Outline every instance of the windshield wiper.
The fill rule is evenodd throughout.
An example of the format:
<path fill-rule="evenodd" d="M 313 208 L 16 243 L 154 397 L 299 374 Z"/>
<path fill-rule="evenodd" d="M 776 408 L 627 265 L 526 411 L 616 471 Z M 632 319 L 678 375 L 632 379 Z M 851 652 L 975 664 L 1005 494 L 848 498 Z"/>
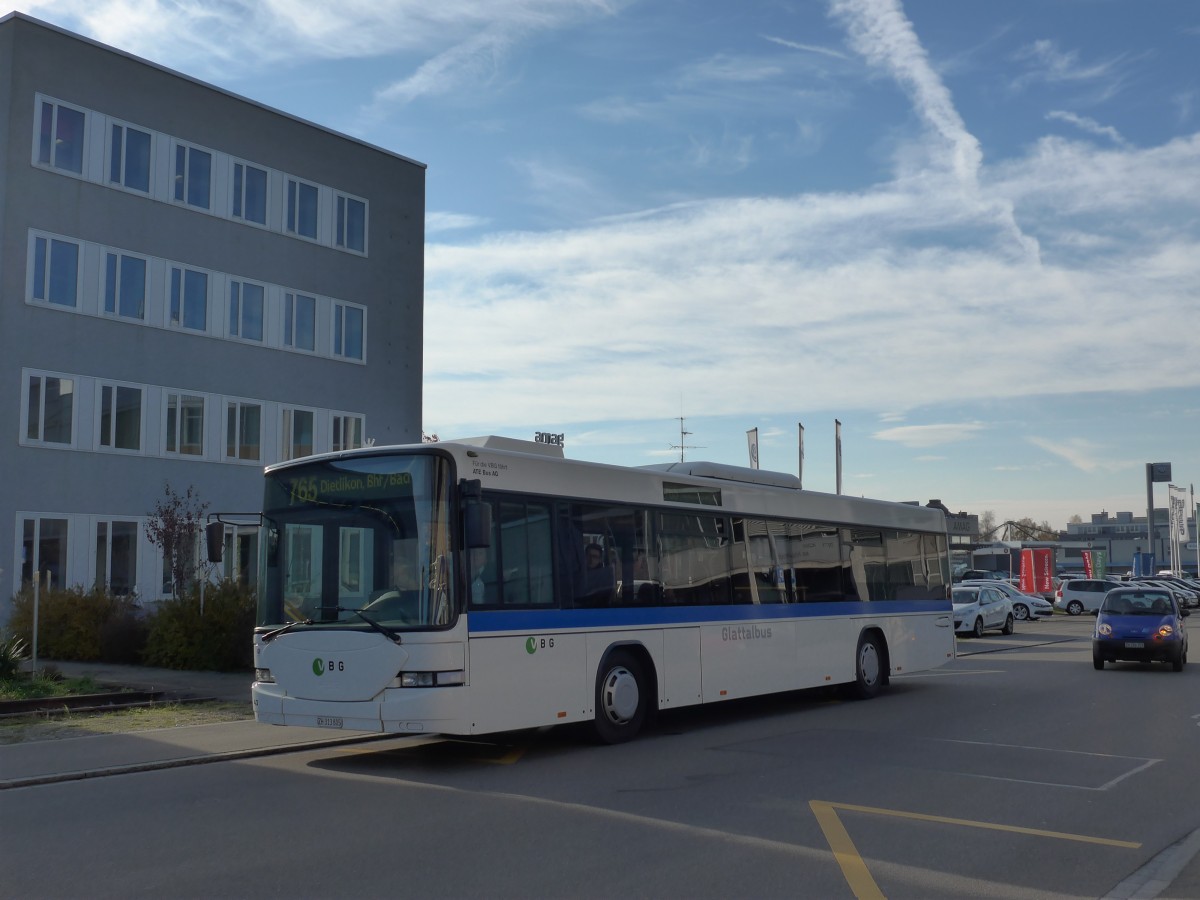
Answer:
<path fill-rule="evenodd" d="M 291 622 L 286 625 L 266 633 L 261 636 L 260 642 L 264 644 L 271 641 L 276 637 L 303 625 L 305 626 L 314 624 L 313 619 L 305 619 Z"/>
<path fill-rule="evenodd" d="M 401 644 L 402 642 L 400 633 L 382 624 L 376 620 L 366 615 L 361 609 L 356 608 L 336 607 L 337 612 L 349 612 L 356 615 L 367 623 L 374 630 L 384 635 L 397 644 Z"/>

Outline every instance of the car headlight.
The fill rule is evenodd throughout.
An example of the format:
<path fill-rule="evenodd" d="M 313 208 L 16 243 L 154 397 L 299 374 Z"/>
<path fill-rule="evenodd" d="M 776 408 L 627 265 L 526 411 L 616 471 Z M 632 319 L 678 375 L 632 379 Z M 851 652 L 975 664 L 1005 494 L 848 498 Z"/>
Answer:
<path fill-rule="evenodd" d="M 1163 624 L 1158 630 L 1158 636 L 1161 638 L 1169 638 L 1174 634 L 1174 630 L 1172 626 L 1168 624 Z"/>
<path fill-rule="evenodd" d="M 1112 627 L 1107 623 L 1101 623 L 1097 625 L 1096 631 L 1098 635 L 1109 636 L 1112 634 Z"/>

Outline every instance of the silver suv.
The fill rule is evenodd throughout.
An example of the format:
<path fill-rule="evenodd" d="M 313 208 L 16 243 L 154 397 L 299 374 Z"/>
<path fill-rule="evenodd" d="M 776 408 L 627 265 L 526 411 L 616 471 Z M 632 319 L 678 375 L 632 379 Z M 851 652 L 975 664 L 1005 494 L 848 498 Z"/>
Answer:
<path fill-rule="evenodd" d="M 1121 586 L 1117 583 L 1106 579 L 1069 579 L 1062 581 L 1056 591 L 1054 607 L 1065 610 L 1070 616 L 1098 610 L 1105 596 L 1110 590 Z"/>

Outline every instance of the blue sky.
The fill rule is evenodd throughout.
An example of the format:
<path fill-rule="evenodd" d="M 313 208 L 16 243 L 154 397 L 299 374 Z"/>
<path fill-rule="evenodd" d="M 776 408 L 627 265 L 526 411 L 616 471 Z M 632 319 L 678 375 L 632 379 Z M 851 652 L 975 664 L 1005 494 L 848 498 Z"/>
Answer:
<path fill-rule="evenodd" d="M 796 472 L 798 422 L 805 424 L 805 487 L 834 490 L 834 418 L 842 420 L 844 492 L 898 500 L 942 499 L 951 509 L 1064 524 L 1070 515 L 1145 509 L 1145 462 L 1172 461 L 1177 485 L 1200 481 L 1200 6 L 1192 0 L 575 0 L 208 0 L 40 0 L 19 5 L 25 12 L 427 164 L 425 430 L 443 437 L 563 431 L 571 457 L 632 465 L 678 458 L 682 415 L 689 458 L 747 464 L 746 429 L 759 428 L 762 467 Z"/>

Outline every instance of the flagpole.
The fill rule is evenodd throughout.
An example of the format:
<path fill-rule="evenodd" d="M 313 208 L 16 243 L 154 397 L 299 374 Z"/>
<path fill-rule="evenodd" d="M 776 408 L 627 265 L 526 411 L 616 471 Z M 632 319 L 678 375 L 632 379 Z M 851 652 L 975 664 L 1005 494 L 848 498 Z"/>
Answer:
<path fill-rule="evenodd" d="M 841 424 L 840 420 L 835 419 L 835 442 L 836 472 L 836 494 L 842 495 L 842 453 L 841 430 Z"/>
<path fill-rule="evenodd" d="M 802 490 L 803 478 L 804 456 L 804 427 L 802 423 L 798 423 L 799 435 L 799 447 L 798 476 L 799 486 Z"/>

